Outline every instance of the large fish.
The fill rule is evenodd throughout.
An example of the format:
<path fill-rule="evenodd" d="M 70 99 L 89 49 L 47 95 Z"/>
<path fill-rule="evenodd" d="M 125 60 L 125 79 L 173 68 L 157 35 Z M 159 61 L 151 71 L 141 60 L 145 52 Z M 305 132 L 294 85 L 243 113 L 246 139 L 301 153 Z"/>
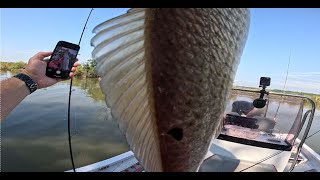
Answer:
<path fill-rule="evenodd" d="M 155 9 L 131 9 L 125 14 L 109 20 L 95 27 L 93 31 L 96 35 L 92 39 L 91 43 L 94 48 L 92 55 L 97 62 L 97 72 L 101 77 L 100 86 L 106 97 L 106 102 L 118 124 L 124 134 L 131 149 L 146 171 L 197 171 L 207 152 L 211 141 L 219 132 L 221 123 L 221 116 L 226 105 L 226 99 L 231 88 L 237 68 L 247 37 L 249 26 L 249 11 L 245 9 L 168 9 L 159 8 Z"/>

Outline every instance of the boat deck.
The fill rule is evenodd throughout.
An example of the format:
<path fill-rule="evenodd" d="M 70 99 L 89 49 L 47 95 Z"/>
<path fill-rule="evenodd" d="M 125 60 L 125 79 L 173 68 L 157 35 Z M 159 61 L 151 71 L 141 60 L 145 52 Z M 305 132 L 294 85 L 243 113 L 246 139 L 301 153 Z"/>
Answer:
<path fill-rule="evenodd" d="M 76 172 L 144 172 L 143 168 L 135 157 L 132 151 L 129 151 L 124 153 L 106 160 L 105 160 L 92 164 L 82 167 L 76 169 Z M 298 159 L 298 162 L 296 166 L 293 170 L 293 172 L 320 172 L 320 156 L 309 147 L 304 144 L 302 150 Z M 277 172 L 272 167 L 262 163 L 255 168 L 247 171 L 250 172 L 256 171 L 259 172 L 263 171 L 268 170 L 268 172 Z M 237 168 L 233 168 L 232 170 L 223 170 L 220 168 L 210 170 L 205 168 L 199 171 L 221 172 L 223 171 L 226 172 L 237 172 L 241 169 L 239 166 L 242 164 L 247 166 L 247 162 L 241 162 Z M 290 159 L 284 171 L 288 171 L 292 163 L 292 159 Z M 228 163 L 221 163 L 227 167 Z M 220 160 L 223 160 L 223 157 L 218 156 Z M 65 172 L 73 172 L 73 170 L 69 170 Z M 218 157 L 212 156 L 212 152 L 209 157 Z M 230 165 L 232 166 L 232 161 Z"/>

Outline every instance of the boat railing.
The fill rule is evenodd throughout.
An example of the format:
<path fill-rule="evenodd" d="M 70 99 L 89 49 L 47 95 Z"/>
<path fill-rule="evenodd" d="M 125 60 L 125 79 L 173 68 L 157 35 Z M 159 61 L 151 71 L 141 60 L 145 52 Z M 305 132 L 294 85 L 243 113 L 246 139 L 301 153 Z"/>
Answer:
<path fill-rule="evenodd" d="M 308 122 L 303 135 L 297 148 L 297 153 L 295 153 L 295 156 L 292 163 L 291 167 L 289 168 L 289 172 L 293 170 L 297 162 L 298 157 L 301 151 L 302 147 L 306 140 L 310 130 L 313 120 L 316 108 L 316 104 L 315 103 L 311 98 L 301 95 L 286 94 L 282 93 L 273 92 L 269 92 L 269 95 L 275 95 L 287 97 L 300 98 L 307 100 L 311 105 L 311 109 L 305 112 L 303 116 L 302 122 L 300 127 L 299 128 L 298 133 L 299 135 L 306 121 L 308 116 L 309 116 Z M 232 88 L 232 90 L 239 91 L 255 93 L 260 93 L 260 91 L 258 90 L 243 89 L 237 88 Z"/>

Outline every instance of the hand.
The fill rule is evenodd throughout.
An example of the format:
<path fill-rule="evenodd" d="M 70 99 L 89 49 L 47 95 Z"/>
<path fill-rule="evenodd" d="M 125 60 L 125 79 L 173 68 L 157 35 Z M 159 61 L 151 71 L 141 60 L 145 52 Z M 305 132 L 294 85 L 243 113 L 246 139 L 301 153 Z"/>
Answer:
<path fill-rule="evenodd" d="M 51 86 L 62 80 L 63 79 L 57 79 L 48 77 L 44 74 L 46 74 L 47 61 L 44 60 L 44 58 L 49 56 L 53 53 L 51 52 L 40 52 L 38 53 L 29 59 L 29 61 L 26 67 L 22 72 L 23 73 L 24 73 L 33 79 L 37 84 L 39 89 Z M 73 65 L 73 66 L 69 75 L 70 79 L 71 78 L 74 76 L 74 72 L 75 72 L 78 65 L 78 64 L 76 61 Z"/>

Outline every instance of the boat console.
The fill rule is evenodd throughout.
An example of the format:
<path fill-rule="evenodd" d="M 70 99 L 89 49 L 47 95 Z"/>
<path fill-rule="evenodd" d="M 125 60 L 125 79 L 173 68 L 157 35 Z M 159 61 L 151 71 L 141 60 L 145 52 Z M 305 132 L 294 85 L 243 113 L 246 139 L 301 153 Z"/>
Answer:
<path fill-rule="evenodd" d="M 291 145 L 285 141 L 285 134 L 273 132 L 276 122 L 270 118 L 262 117 L 256 117 L 250 118 L 237 115 L 233 113 L 228 113 L 224 119 L 224 125 L 222 131 L 218 137 L 218 139 L 225 140 L 238 143 L 259 147 L 290 151 L 291 149 Z"/>
<path fill-rule="evenodd" d="M 309 119 L 306 132 L 308 132 L 312 121 L 315 107 L 314 102 L 308 97 L 270 92 L 266 92 L 266 87 L 270 85 L 270 78 L 261 77 L 260 82 L 260 86 L 262 90 L 233 89 L 230 95 L 230 100 L 228 101 L 222 121 L 223 125 L 221 132 L 217 138 L 212 140 L 213 143 L 209 150 L 211 154 L 203 163 L 208 165 L 222 158 L 231 160 L 229 162 L 238 162 L 239 166 L 231 168 L 235 171 L 241 171 L 247 168 L 252 168 L 250 164 L 254 164 L 263 160 L 263 166 L 260 168 L 266 168 L 265 171 L 272 171 L 272 166 L 277 171 L 284 171 L 292 152 L 293 147 L 298 136 L 309 114 Z M 304 109 L 305 99 L 311 103 L 311 110 Z M 262 113 L 256 115 L 256 113 L 250 114 L 254 109 Z M 286 107 L 280 108 L 280 104 Z M 305 140 L 306 136 L 305 134 L 302 139 Z M 299 145 L 299 149 L 303 145 Z M 259 96 L 257 99 L 257 93 Z"/>

